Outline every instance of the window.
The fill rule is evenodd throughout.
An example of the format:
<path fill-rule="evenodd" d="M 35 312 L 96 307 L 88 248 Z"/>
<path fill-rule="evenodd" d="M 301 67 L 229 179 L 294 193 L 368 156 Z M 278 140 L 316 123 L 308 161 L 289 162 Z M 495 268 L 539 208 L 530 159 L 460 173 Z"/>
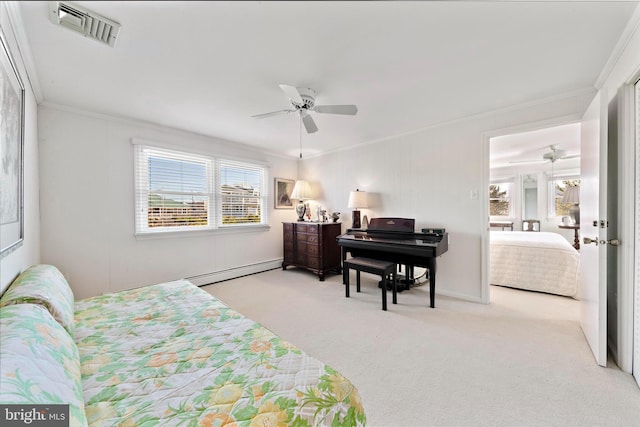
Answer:
<path fill-rule="evenodd" d="M 148 233 L 191 230 L 203 230 L 261 224 L 266 225 L 266 193 L 267 169 L 260 165 L 222 159 L 141 145 L 135 145 L 136 189 L 136 233 Z"/>
<path fill-rule="evenodd" d="M 549 218 L 567 216 L 569 215 L 569 209 L 574 205 L 570 203 L 563 203 L 562 201 L 565 189 L 570 185 L 573 186 L 580 186 L 580 180 L 578 176 L 567 176 L 550 181 L 549 182 L 549 202 L 548 204 L 549 210 L 548 214 Z"/>
<path fill-rule="evenodd" d="M 512 194 L 513 182 L 497 182 L 489 185 L 489 214 L 493 217 L 502 217 L 506 218 L 514 216 L 514 209 L 512 201 Z"/>

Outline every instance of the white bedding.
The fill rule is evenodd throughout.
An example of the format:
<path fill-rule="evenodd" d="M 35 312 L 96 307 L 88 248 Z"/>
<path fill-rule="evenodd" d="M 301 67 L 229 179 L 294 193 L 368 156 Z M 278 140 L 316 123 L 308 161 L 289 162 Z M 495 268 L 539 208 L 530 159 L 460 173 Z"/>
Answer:
<path fill-rule="evenodd" d="M 492 284 L 574 297 L 578 298 L 580 262 L 579 254 L 564 237 L 555 233 L 541 232 L 490 231 L 490 283 Z"/>

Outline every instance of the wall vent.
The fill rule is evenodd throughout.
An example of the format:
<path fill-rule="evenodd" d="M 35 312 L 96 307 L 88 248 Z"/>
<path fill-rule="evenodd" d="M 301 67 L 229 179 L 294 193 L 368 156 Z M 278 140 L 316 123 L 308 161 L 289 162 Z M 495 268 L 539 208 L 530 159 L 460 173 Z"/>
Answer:
<path fill-rule="evenodd" d="M 120 29 L 120 24 L 91 11 L 69 2 L 49 1 L 49 20 L 53 23 L 67 28 L 77 32 L 88 38 L 104 43 L 114 48 Z"/>

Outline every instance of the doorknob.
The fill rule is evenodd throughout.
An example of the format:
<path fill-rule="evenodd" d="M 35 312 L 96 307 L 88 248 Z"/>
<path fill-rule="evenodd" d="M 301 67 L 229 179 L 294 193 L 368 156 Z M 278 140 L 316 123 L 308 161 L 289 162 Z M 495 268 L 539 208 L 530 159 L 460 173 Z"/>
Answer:
<path fill-rule="evenodd" d="M 599 242 L 598 238 L 592 239 L 588 237 L 584 237 L 583 240 L 583 242 L 584 244 L 588 244 L 592 243 L 596 245 L 596 247 L 599 243 Z"/>
<path fill-rule="evenodd" d="M 583 242 L 584 244 L 588 244 L 592 243 L 596 245 L 600 244 L 604 244 L 602 245 L 608 244 L 612 246 L 619 246 L 621 242 L 617 239 L 603 240 L 598 240 L 597 238 L 593 239 L 588 237 L 583 237 Z"/>

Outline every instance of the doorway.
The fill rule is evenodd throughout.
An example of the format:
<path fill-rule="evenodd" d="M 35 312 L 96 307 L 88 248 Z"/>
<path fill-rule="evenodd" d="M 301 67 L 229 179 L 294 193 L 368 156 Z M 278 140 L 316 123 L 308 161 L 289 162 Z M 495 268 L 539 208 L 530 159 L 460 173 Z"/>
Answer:
<path fill-rule="evenodd" d="M 488 255 L 489 285 L 501 285 L 525 291 L 536 291 L 564 297 L 573 297 L 577 295 L 579 286 L 579 247 L 576 236 L 579 225 L 579 214 L 575 217 L 573 211 L 578 209 L 579 198 L 569 200 L 572 190 L 579 195 L 580 173 L 580 122 L 572 122 L 496 136 L 489 139 L 489 251 Z M 505 231 L 504 223 L 510 225 Z"/>

